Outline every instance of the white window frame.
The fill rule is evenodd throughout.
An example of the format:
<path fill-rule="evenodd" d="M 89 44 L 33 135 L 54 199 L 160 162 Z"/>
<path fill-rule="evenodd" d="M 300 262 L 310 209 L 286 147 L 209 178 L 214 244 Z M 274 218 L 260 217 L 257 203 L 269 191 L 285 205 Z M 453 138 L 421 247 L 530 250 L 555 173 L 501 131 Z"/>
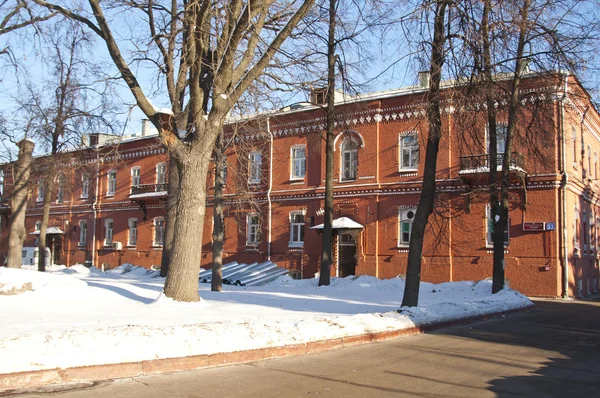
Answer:
<path fill-rule="evenodd" d="M 114 240 L 114 220 L 112 219 L 105 219 L 104 226 L 105 224 L 105 231 L 104 246 L 112 246 L 112 244 Z"/>
<path fill-rule="evenodd" d="M 341 181 L 353 181 L 357 180 L 358 176 L 358 149 L 360 146 L 360 144 L 350 138 L 343 140 L 341 145 L 341 149 L 340 153 L 341 157 L 340 162 L 340 177 Z"/>
<path fill-rule="evenodd" d="M 130 246 L 135 246 L 137 245 L 138 235 L 138 219 L 136 218 L 129 218 L 128 221 L 128 238 L 127 245 Z M 135 225 L 132 224 L 135 223 Z"/>
<path fill-rule="evenodd" d="M 579 211 L 577 207 L 575 207 L 574 210 L 573 231 L 573 244 L 575 249 L 580 249 L 578 232 L 579 216 Z"/>
<path fill-rule="evenodd" d="M 39 231 L 41 230 L 41 226 L 42 222 L 41 220 L 37 220 L 35 221 L 35 225 L 34 227 L 35 231 Z"/>
<path fill-rule="evenodd" d="M 486 242 L 486 247 L 493 248 L 493 223 L 491 226 L 490 222 L 493 222 L 491 215 L 491 207 L 488 203 L 486 206 L 485 228 Z M 508 247 L 510 243 L 510 233 L 511 219 L 512 218 L 508 217 L 506 225 L 504 232 L 504 247 Z"/>
<path fill-rule="evenodd" d="M 303 180 L 306 175 L 306 159 L 307 161 L 306 152 L 306 145 L 296 145 L 291 147 L 291 161 L 290 180 Z M 302 156 L 297 156 L 300 149 L 302 152 Z"/>
<path fill-rule="evenodd" d="M 420 149 L 417 132 L 412 131 L 407 133 L 401 133 L 399 137 L 399 171 L 417 171 L 420 159 Z M 408 166 L 403 164 L 404 160 L 404 155 L 405 151 L 408 154 L 409 162 Z M 409 138 L 414 138 L 414 145 L 407 145 L 404 141 Z"/>
<path fill-rule="evenodd" d="M 45 181 L 44 179 L 40 179 L 38 180 L 37 195 L 37 202 L 41 202 L 44 200 L 45 192 Z"/>
<path fill-rule="evenodd" d="M 87 242 L 87 220 L 80 220 L 79 223 L 79 230 L 80 228 L 79 235 L 79 239 L 78 246 L 85 246 Z"/>
<path fill-rule="evenodd" d="M 64 190 L 65 178 L 64 174 L 59 174 L 61 175 L 58 175 L 56 180 L 57 190 L 57 195 L 56 204 L 60 204 L 64 202 L 64 195 L 65 191 Z"/>
<path fill-rule="evenodd" d="M 137 187 L 140 185 L 141 181 L 141 167 L 139 166 L 135 166 L 131 168 L 131 187 Z"/>
<path fill-rule="evenodd" d="M 572 147 L 573 161 L 574 165 L 577 161 L 577 132 L 575 126 L 572 126 L 572 140 L 573 145 Z"/>
<path fill-rule="evenodd" d="M 508 132 L 508 127 L 507 123 L 503 122 L 497 122 L 496 125 L 496 132 L 497 144 L 496 142 L 497 150 L 497 155 L 500 155 L 504 153 L 506 149 L 506 139 Z M 488 124 L 485 131 L 486 141 L 486 153 L 490 154 L 489 153 L 490 148 L 489 147 L 490 143 L 489 126 Z M 500 129 L 504 129 L 504 140 L 502 141 L 498 139 L 500 136 L 498 133 Z"/>
<path fill-rule="evenodd" d="M 290 226 L 290 234 L 289 247 L 303 247 L 304 243 L 305 229 L 305 210 L 295 210 L 290 212 L 289 216 Z M 295 218 L 296 216 L 300 216 L 303 221 L 296 221 Z M 296 238 L 293 236 L 296 235 Z"/>
<path fill-rule="evenodd" d="M 410 237 L 412 233 L 412 225 L 416 214 L 417 206 L 412 206 L 410 207 L 400 208 L 398 212 L 398 247 L 409 247 Z M 404 225 L 408 227 L 408 237 L 405 238 L 403 235 L 403 229 Z"/>
<path fill-rule="evenodd" d="M 246 246 L 258 246 L 260 242 L 260 216 L 258 212 L 252 212 L 247 214 L 246 219 Z"/>
<path fill-rule="evenodd" d="M 115 196 L 116 192 L 117 182 L 117 171 L 116 169 L 112 169 L 107 172 L 107 192 L 106 196 Z M 114 176 L 114 178 L 110 177 Z"/>
<path fill-rule="evenodd" d="M 155 168 L 156 178 L 157 190 L 158 188 L 158 184 L 166 184 L 167 182 L 167 170 L 166 163 L 162 162 L 157 164 Z"/>
<path fill-rule="evenodd" d="M 81 177 L 81 198 L 88 198 L 89 196 L 90 179 L 88 173 L 83 173 Z"/>
<path fill-rule="evenodd" d="M 165 233 L 165 221 L 164 217 L 156 217 L 153 221 L 154 230 L 153 233 L 153 246 L 157 247 L 161 247 L 164 245 Z M 160 229 L 159 227 L 160 224 Z"/>
<path fill-rule="evenodd" d="M 262 153 L 258 151 L 254 151 L 249 153 L 248 158 L 249 161 L 248 166 L 248 183 L 252 184 L 256 184 L 260 183 L 261 179 L 262 163 Z"/>
<path fill-rule="evenodd" d="M 587 214 L 585 210 L 582 213 L 582 225 L 583 243 L 583 247 L 584 251 L 587 251 L 589 242 L 588 230 L 587 225 Z"/>

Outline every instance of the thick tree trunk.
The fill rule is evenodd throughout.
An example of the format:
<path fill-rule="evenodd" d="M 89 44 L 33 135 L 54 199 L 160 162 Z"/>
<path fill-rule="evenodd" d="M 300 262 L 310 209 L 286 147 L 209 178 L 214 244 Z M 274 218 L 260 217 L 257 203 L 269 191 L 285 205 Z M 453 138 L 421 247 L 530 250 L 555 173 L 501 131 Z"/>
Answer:
<path fill-rule="evenodd" d="M 425 165 L 421 195 L 413 223 L 411 232 L 408 259 L 406 281 L 402 306 L 417 306 L 419 294 L 423 241 L 425 229 L 430 215 L 433 211 L 436 191 L 435 181 L 441 129 L 440 97 L 439 96 L 442 67 L 444 63 L 443 51 L 445 42 L 444 30 L 445 22 L 445 12 L 447 5 L 447 1 L 437 1 L 436 5 L 430 71 L 431 80 L 428 98 L 429 106 L 427 113 L 429 129 L 426 151 Z"/>
<path fill-rule="evenodd" d="M 319 286 L 330 284 L 330 272 L 332 261 L 332 242 L 333 232 L 332 228 L 333 218 L 333 186 L 334 164 L 333 160 L 334 152 L 333 144 L 334 138 L 335 86 L 335 37 L 336 15 L 336 0 L 330 0 L 329 5 L 328 57 L 328 76 L 327 99 L 326 122 L 326 174 L 324 206 L 324 219 L 323 234 L 322 251 L 319 280 Z"/>
<path fill-rule="evenodd" d="M 167 206 L 165 217 L 165 234 L 161 259 L 160 276 L 165 277 L 167 276 L 169 265 L 169 261 L 173 245 L 174 232 L 177 221 L 177 215 L 176 206 L 178 201 L 179 189 L 179 173 L 177 163 L 172 156 L 170 156 L 169 171 Z"/>
<path fill-rule="evenodd" d="M 222 134 L 220 134 L 215 144 L 214 156 L 215 170 L 213 221 L 214 221 L 212 239 L 213 239 L 212 248 L 212 266 L 211 291 L 222 291 L 222 274 L 224 239 L 224 220 L 223 215 L 224 211 L 223 194 L 223 187 L 225 183 L 223 174 L 225 161 Z"/>
<path fill-rule="evenodd" d="M 178 222 L 174 232 L 174 237 L 171 252 L 167 277 L 164 288 L 165 295 L 177 301 L 191 302 L 200 300 L 198 293 L 198 280 L 201 258 L 201 249 L 206 203 L 206 180 L 208 167 L 210 159 L 209 152 L 191 151 L 191 153 L 184 154 L 185 158 L 178 162 L 180 180 L 179 182 L 178 201 L 176 208 Z"/>
<path fill-rule="evenodd" d="M 46 252 L 46 243 L 47 229 L 49 221 L 50 210 L 55 184 L 54 178 L 55 180 L 56 169 L 54 164 L 50 164 L 48 167 L 48 173 L 46 174 L 44 183 L 45 185 L 43 203 L 43 211 L 40 229 L 38 239 L 38 271 L 43 272 L 45 271 Z"/>
<path fill-rule="evenodd" d="M 31 171 L 32 158 L 32 154 L 35 144 L 31 141 L 23 140 L 18 143 L 19 149 L 18 159 L 13 172 L 13 181 L 14 187 L 11 199 L 11 207 L 12 211 L 10 219 L 7 265 L 10 268 L 21 268 L 22 262 L 22 253 L 23 243 L 26 237 L 25 219 L 27 204 L 28 185 Z"/>

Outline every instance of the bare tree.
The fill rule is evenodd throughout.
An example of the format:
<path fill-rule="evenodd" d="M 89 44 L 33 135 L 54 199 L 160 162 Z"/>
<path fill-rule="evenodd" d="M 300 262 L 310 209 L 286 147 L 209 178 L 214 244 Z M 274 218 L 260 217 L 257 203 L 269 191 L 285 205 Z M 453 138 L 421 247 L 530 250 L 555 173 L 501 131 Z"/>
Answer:
<path fill-rule="evenodd" d="M 447 8 L 452 5 L 452 1 L 444 0 L 438 0 L 423 6 L 425 7 L 434 6 L 433 37 L 431 44 L 430 72 L 430 87 L 426 100 L 428 104 L 427 117 L 429 126 L 426 150 L 425 164 L 422 189 L 412 228 L 410 239 L 405 289 L 403 297 L 402 306 L 417 306 L 418 302 L 424 233 L 430 216 L 434 209 L 436 190 L 437 157 L 441 135 L 440 86 L 445 51 L 447 23 L 446 18 Z"/>
<path fill-rule="evenodd" d="M 11 206 L 12 212 L 10 218 L 10 223 L 7 264 L 8 268 L 21 268 L 23 243 L 26 237 L 25 220 L 25 216 L 27 205 L 28 186 L 32 163 L 33 159 L 32 154 L 36 144 L 28 139 L 24 139 L 17 143 L 19 150 L 18 159 L 12 170 L 12 178 L 13 184 Z"/>

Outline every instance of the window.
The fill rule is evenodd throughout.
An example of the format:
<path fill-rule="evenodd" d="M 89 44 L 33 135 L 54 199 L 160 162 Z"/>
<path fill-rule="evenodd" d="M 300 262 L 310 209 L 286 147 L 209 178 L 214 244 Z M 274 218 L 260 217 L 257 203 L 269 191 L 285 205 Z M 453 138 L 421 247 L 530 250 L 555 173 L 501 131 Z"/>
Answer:
<path fill-rule="evenodd" d="M 594 152 L 594 179 L 598 179 L 598 157 L 597 152 Z"/>
<path fill-rule="evenodd" d="M 572 152 L 573 158 L 573 159 L 574 164 L 577 160 L 577 134 L 576 129 L 573 125 L 572 128 L 572 146 L 573 154 Z"/>
<path fill-rule="evenodd" d="M 38 220 L 36 220 L 35 225 L 35 231 L 39 231 L 38 232 L 42 229 L 41 228 L 42 221 Z"/>
<path fill-rule="evenodd" d="M 587 145 L 588 166 L 588 178 L 591 179 L 592 173 L 592 161 L 591 150 L 590 145 Z"/>
<path fill-rule="evenodd" d="M 292 161 L 291 168 L 292 166 L 291 175 L 291 179 L 304 179 L 306 172 L 306 156 L 305 147 L 303 146 L 301 147 L 294 147 L 291 149 L 292 153 Z"/>
<path fill-rule="evenodd" d="M 80 246 L 84 246 L 86 244 L 87 240 L 87 220 L 81 220 L 79 223 L 80 232 L 79 237 L 79 244 Z"/>
<path fill-rule="evenodd" d="M 304 235 L 305 223 L 304 218 L 305 214 L 304 211 L 292 211 L 290 214 L 290 239 L 289 246 L 302 246 L 304 243 Z"/>
<path fill-rule="evenodd" d="M 64 199 L 64 191 L 65 179 L 64 175 L 59 175 L 57 179 L 57 203 L 63 203 Z"/>
<path fill-rule="evenodd" d="M 156 246 L 163 246 L 164 244 L 165 226 L 165 221 L 163 217 L 158 217 L 154 219 L 154 234 L 153 245 Z"/>
<path fill-rule="evenodd" d="M 411 207 L 409 208 L 400 209 L 399 214 L 399 233 L 398 246 L 406 247 L 409 245 L 412 228 L 412 224 L 416 213 L 416 207 Z"/>
<path fill-rule="evenodd" d="M 259 244 L 260 238 L 260 234 L 259 217 L 258 213 L 251 213 L 247 215 L 247 246 L 255 246 Z"/>
<path fill-rule="evenodd" d="M 596 245 L 596 249 L 600 250 L 600 217 L 596 218 L 596 233 L 595 235 L 596 239 L 595 243 Z"/>
<path fill-rule="evenodd" d="M 587 250 L 589 239 L 587 225 L 587 215 L 585 211 L 583 211 L 582 218 L 582 228 L 583 242 L 583 246 L 584 250 Z"/>
<path fill-rule="evenodd" d="M 81 189 L 81 198 L 88 198 L 89 194 L 89 188 L 90 184 L 89 175 L 88 173 L 83 173 L 81 179 L 82 188 Z"/>
<path fill-rule="evenodd" d="M 44 200 L 45 186 L 45 182 L 43 179 L 39 179 L 41 180 L 38 180 L 37 202 L 41 202 Z"/>
<path fill-rule="evenodd" d="M 350 139 L 346 139 L 342 144 L 342 180 L 355 180 L 357 176 L 358 160 L 358 143 L 353 141 Z"/>
<path fill-rule="evenodd" d="M 3 195 L 4 189 L 4 171 L 2 170 L 0 170 L 0 197 L 4 196 Z"/>
<path fill-rule="evenodd" d="M 579 217 L 579 212 L 577 207 L 575 207 L 574 212 L 573 233 L 573 238 L 574 248 L 579 249 L 578 229 Z"/>
<path fill-rule="evenodd" d="M 167 190 L 166 189 L 166 187 L 158 187 L 159 185 L 163 185 L 167 183 L 167 171 L 166 164 L 162 163 L 160 163 L 156 165 L 156 177 L 157 191 Z"/>
<path fill-rule="evenodd" d="M 589 233 L 589 239 L 590 237 L 589 243 L 590 251 L 593 251 L 595 244 L 596 239 L 595 234 L 595 225 L 594 221 L 595 219 L 594 214 L 590 212 L 589 223 L 588 221 Z"/>
<path fill-rule="evenodd" d="M 114 223 L 112 219 L 106 219 L 105 222 L 105 235 L 104 246 L 108 246 L 112 245 L 113 241 Z"/>
<path fill-rule="evenodd" d="M 490 205 L 487 205 L 486 208 L 486 245 L 489 247 L 493 247 L 493 233 L 495 219 L 492 216 L 492 210 Z M 505 247 L 509 245 L 510 239 L 510 218 L 508 218 L 504 231 L 503 237 L 504 245 Z M 500 222 L 500 216 L 496 214 L 496 222 Z"/>
<path fill-rule="evenodd" d="M 110 170 L 107 175 L 108 179 L 108 183 L 107 194 L 109 196 L 114 196 L 116 191 L 116 182 L 117 174 L 116 170 Z"/>
<path fill-rule="evenodd" d="M 503 124 L 496 124 L 496 143 L 497 155 L 504 154 L 506 146 L 507 130 L 507 125 Z M 488 127 L 486 136 L 487 140 L 487 148 L 489 152 L 489 129 Z"/>
<path fill-rule="evenodd" d="M 419 158 L 419 145 L 416 133 L 409 133 L 411 134 L 404 135 L 400 137 L 400 169 L 409 170 L 413 170 L 418 168 Z"/>
<path fill-rule="evenodd" d="M 249 170 L 248 183 L 259 183 L 261 179 L 262 156 L 260 152 L 253 152 L 249 154 Z"/>
<path fill-rule="evenodd" d="M 140 185 L 140 182 L 141 168 L 138 166 L 131 168 L 131 185 L 132 187 L 136 187 Z"/>
<path fill-rule="evenodd" d="M 138 223 L 136 218 L 129 218 L 128 223 L 129 230 L 128 239 L 128 246 L 134 246 L 137 244 L 138 230 Z"/>

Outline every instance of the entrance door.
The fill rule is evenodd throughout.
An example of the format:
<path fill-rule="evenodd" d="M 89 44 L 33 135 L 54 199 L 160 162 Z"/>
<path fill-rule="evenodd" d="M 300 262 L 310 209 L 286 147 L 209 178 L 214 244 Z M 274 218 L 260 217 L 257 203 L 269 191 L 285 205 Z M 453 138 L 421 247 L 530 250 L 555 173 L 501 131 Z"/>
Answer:
<path fill-rule="evenodd" d="M 338 277 L 344 277 L 352 275 L 355 275 L 355 268 L 357 264 L 356 247 L 356 243 L 352 235 L 348 234 L 342 234 L 339 238 L 339 249 L 338 272 Z"/>

